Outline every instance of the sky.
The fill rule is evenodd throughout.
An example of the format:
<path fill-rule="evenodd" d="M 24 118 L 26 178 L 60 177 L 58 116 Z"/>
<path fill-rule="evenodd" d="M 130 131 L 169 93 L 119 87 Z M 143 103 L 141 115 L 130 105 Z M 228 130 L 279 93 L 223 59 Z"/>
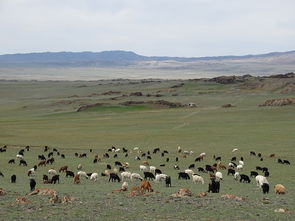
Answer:
<path fill-rule="evenodd" d="M 120 50 L 133 51 L 139 54 L 149 56 L 177 56 L 190 57 L 259 54 L 276 51 L 286 51 L 295 50 L 295 0 L 290 0 L 0 0 L 0 54 L 39 52 L 50 51 L 54 52 L 63 51 L 92 51 L 96 52 L 108 50 Z"/>

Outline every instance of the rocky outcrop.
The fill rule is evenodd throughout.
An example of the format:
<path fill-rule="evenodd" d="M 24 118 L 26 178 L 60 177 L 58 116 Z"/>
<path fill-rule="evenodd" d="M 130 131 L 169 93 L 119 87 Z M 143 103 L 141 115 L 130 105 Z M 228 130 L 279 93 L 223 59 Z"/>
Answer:
<path fill-rule="evenodd" d="M 294 105 L 295 103 L 295 98 L 282 98 L 280 99 L 273 99 L 267 100 L 264 102 L 265 103 L 259 106 L 279 106 Z"/>

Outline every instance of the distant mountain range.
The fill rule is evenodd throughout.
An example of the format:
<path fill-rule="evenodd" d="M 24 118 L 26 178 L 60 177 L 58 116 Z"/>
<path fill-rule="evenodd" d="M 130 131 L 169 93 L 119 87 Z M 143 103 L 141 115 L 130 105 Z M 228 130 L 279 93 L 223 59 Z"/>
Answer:
<path fill-rule="evenodd" d="M 105 51 L 103 52 L 49 52 L 39 53 L 17 54 L 0 55 L 0 80 L 89 80 L 112 79 L 122 78 L 139 79 L 155 78 L 168 79 L 175 79 L 202 78 L 215 77 L 225 75 L 235 75 L 239 76 L 247 74 L 258 76 L 264 76 L 278 74 L 283 74 L 291 72 L 295 72 L 295 51 L 281 52 L 276 52 L 265 54 L 256 55 L 236 56 L 198 57 L 194 58 L 180 57 L 170 57 L 144 56 L 128 51 Z"/>
<path fill-rule="evenodd" d="M 0 55 L 0 67 L 129 67 L 152 68 L 166 69 L 175 68 L 193 69 L 198 68 L 199 65 L 205 63 L 209 66 L 216 66 L 224 64 L 254 63 L 267 64 L 295 64 L 295 51 L 281 52 L 274 52 L 266 54 L 255 55 L 235 56 L 198 57 L 165 57 L 151 56 L 151 57 L 139 55 L 130 51 L 105 51 L 101 52 L 48 52 L 38 53 L 12 54 Z"/>

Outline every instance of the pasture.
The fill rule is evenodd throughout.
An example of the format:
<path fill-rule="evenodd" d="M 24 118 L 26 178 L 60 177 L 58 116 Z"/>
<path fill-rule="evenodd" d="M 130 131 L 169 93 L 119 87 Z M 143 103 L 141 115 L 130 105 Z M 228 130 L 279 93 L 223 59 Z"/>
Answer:
<path fill-rule="evenodd" d="M 194 80 L 123 80 L 91 81 L 46 81 L 42 82 L 32 81 L 0 81 L 0 146 L 7 145 L 7 152 L 0 153 L 0 170 L 4 175 L 0 180 L 0 186 L 8 193 L 1 197 L 0 220 L 62 220 L 222 220 L 294 220 L 295 198 L 295 175 L 294 171 L 295 153 L 294 149 L 295 137 L 295 115 L 294 105 L 275 107 L 259 107 L 268 99 L 294 97 L 294 91 L 287 94 L 280 93 L 286 85 L 285 79 L 264 79 L 263 86 L 246 87 L 262 81 L 252 77 L 246 82 L 230 84 L 221 84 L 214 82 Z M 76 166 L 81 163 L 84 171 L 102 173 L 108 163 L 114 167 L 114 161 L 130 162 L 129 171 L 141 173 L 138 168 L 146 158 L 132 148 L 139 147 L 142 152 L 152 151 L 156 147 L 170 152 L 163 157 L 159 154 L 152 154 L 149 163 L 172 177 L 172 187 L 165 187 L 165 182 L 150 181 L 155 192 L 145 196 L 129 197 L 128 192 L 110 193 L 115 189 L 119 189 L 122 183 L 108 182 L 108 177 L 101 177 L 94 183 L 89 180 L 81 178 L 81 183 L 74 186 L 72 178 L 65 178 L 65 173 L 60 173 L 60 184 L 42 184 L 42 177 L 51 168 L 58 170 L 61 166 L 68 165 L 71 171 L 77 172 Z M 268 167 L 270 174 L 270 193 L 265 195 L 256 185 L 255 178 L 251 178 L 251 184 L 235 181 L 232 176 L 227 176 L 227 170 L 222 170 L 223 176 L 220 193 L 212 193 L 201 199 L 196 194 L 208 191 L 209 175 L 195 171 L 205 179 L 205 184 L 195 184 L 191 180 L 178 180 L 177 172 L 184 171 L 192 163 L 196 163 L 196 168 L 215 163 L 212 155 L 221 156 L 222 162 L 227 166 L 233 156 L 244 157 L 245 167 L 240 173 L 249 175 L 256 166 Z M 27 196 L 33 203 L 25 205 L 17 205 L 14 198 L 30 193 L 27 171 L 39 162 L 37 156 L 43 153 L 44 145 L 55 148 L 65 155 L 65 160 L 54 154 L 55 162 L 45 167 L 38 167 L 34 178 L 37 182 L 37 188 L 49 188 L 57 190 L 60 196 L 70 195 L 76 199 L 72 204 L 50 204 L 47 196 Z M 104 158 L 95 165 L 93 161 L 95 154 L 100 156 L 113 146 L 120 148 L 125 147 L 130 151 L 127 158 L 123 153 L 118 153 L 118 158 L 113 158 L 114 153 L 110 153 L 110 159 Z M 32 148 L 24 156 L 29 166 L 9 165 L 8 160 L 15 159 L 16 153 L 28 145 Z M 174 198 L 169 196 L 181 188 L 187 188 L 195 194 L 191 197 L 185 198 Z M 164 100 L 174 104 L 179 103 L 184 104 L 195 103 L 197 107 L 184 106 L 173 108 L 152 102 L 156 100 Z M 288 189 L 286 195 L 276 195 L 272 187 L 280 182 Z M 221 199 L 222 195 L 228 193 L 245 198 L 245 200 Z M 178 145 L 183 150 L 195 152 L 185 158 L 177 150 Z M 289 160 L 292 165 L 284 165 L 276 163 L 278 158 Z M 195 158 L 202 152 L 206 153 L 204 161 L 194 162 Z M 283 214 L 273 212 L 278 208 L 288 208 L 291 212 Z M 263 162 L 258 157 L 250 156 L 250 151 L 263 154 Z M 87 153 L 87 158 L 76 158 L 75 153 Z M 17 180 L 15 184 L 10 183 L 11 174 L 16 174 Z M 130 187 L 139 185 L 139 181 L 128 182 Z M 225 104 L 233 104 L 232 108 L 221 108 Z M 82 105 L 87 107 L 84 111 L 76 112 Z M 173 169 L 174 164 L 179 165 L 180 171 Z M 238 152 L 232 153 L 232 148 L 238 148 Z M 277 154 L 275 158 L 268 157 L 273 153 Z M 142 160 L 135 160 L 135 156 L 140 156 Z M 131 95 L 140 91 L 142 95 Z M 124 103 L 132 101 L 131 106 Z M 166 167 L 158 167 L 163 163 Z M 175 163 L 175 157 L 180 159 Z"/>

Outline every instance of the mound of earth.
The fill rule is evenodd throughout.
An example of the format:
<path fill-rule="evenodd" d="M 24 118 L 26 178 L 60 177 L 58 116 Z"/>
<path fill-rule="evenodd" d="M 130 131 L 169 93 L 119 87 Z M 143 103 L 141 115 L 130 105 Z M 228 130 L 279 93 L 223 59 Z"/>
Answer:
<path fill-rule="evenodd" d="M 221 106 L 224 108 L 226 108 L 235 107 L 231 104 L 225 104 Z"/>
<path fill-rule="evenodd" d="M 259 106 L 279 106 L 294 105 L 295 103 L 295 98 L 282 98 L 280 99 L 273 99 L 267 100 L 264 102 L 265 103 Z"/>
<path fill-rule="evenodd" d="M 232 84 L 242 82 L 244 82 L 249 78 L 253 76 L 249 75 L 238 76 L 232 75 L 234 76 L 222 76 L 213 78 L 208 80 L 210 82 L 214 82 L 222 84 Z"/>
<path fill-rule="evenodd" d="M 288 94 L 295 93 L 295 83 L 294 83 L 287 85 L 284 89 L 279 92 L 282 94 Z"/>
<path fill-rule="evenodd" d="M 101 94 L 104 95 L 108 95 L 121 94 L 121 92 L 119 91 L 108 91 Z"/>
<path fill-rule="evenodd" d="M 133 92 L 132 94 L 131 92 L 129 96 L 143 96 L 142 92 Z"/>
<path fill-rule="evenodd" d="M 84 105 L 78 108 L 77 112 L 85 111 L 86 110 L 90 108 L 95 107 L 103 106 L 105 104 L 103 103 L 94 103 L 96 104 L 92 104 Z"/>
<path fill-rule="evenodd" d="M 270 78 L 294 78 L 295 76 L 295 74 L 292 72 L 284 74 L 272 75 L 268 77 Z"/>
<path fill-rule="evenodd" d="M 127 101 L 119 104 L 122 105 L 126 106 L 135 105 L 147 104 L 154 105 L 164 107 L 175 108 L 179 107 L 183 107 L 186 106 L 178 102 L 171 102 L 163 100 L 157 100 L 153 101 Z"/>

